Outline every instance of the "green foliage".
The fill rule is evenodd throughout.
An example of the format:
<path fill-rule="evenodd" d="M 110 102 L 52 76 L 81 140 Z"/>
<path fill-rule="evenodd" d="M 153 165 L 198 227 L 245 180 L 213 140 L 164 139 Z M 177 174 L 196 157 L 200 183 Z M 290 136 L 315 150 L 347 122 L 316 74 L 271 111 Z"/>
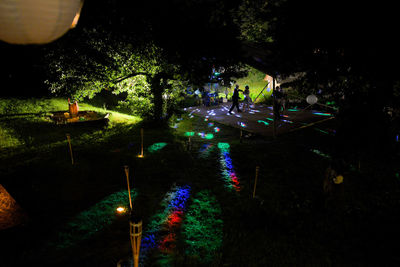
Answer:
<path fill-rule="evenodd" d="M 233 20 L 238 27 L 240 31 L 240 38 L 245 41 L 248 41 L 258 43 L 272 43 L 274 40 L 272 31 L 277 20 L 276 14 L 274 14 L 273 10 L 275 6 L 279 6 L 287 0 L 264 1 L 266 0 L 244 0 L 238 7 L 236 11 L 237 16 L 234 17 Z"/>
<path fill-rule="evenodd" d="M 192 258 L 196 258 L 203 264 L 209 264 L 213 262 L 222 246 L 223 232 L 223 222 L 221 218 L 221 208 L 217 201 L 216 197 L 212 195 L 210 191 L 204 190 L 196 194 L 192 200 L 192 204 L 190 205 L 186 214 L 186 217 L 182 226 L 182 236 L 185 241 L 186 249 L 185 253 Z"/>
<path fill-rule="evenodd" d="M 162 94 L 162 90 L 169 96 L 157 105 L 162 105 L 169 110 L 180 101 L 179 97 L 183 88 L 179 83 L 171 81 L 182 79 L 176 75 L 179 71 L 178 66 L 168 63 L 163 50 L 150 41 L 139 40 L 134 37 L 120 36 L 99 28 L 83 29 L 81 35 L 85 36 L 84 40 L 76 37 L 57 43 L 56 47 L 47 53 L 46 59 L 49 63 L 50 74 L 47 83 L 51 92 L 60 95 L 69 95 L 78 100 L 90 99 L 103 90 L 110 90 L 114 95 L 123 94 L 127 97 L 120 102 L 120 107 L 129 109 L 134 115 L 145 116 L 153 116 L 155 107 L 155 94 Z"/>
<path fill-rule="evenodd" d="M 84 210 L 64 225 L 60 230 L 58 234 L 58 240 L 54 243 L 50 243 L 50 246 L 55 246 L 59 249 L 65 248 L 69 246 L 72 246 L 89 238 L 97 232 L 101 231 L 116 220 L 118 216 L 116 210 L 119 207 L 124 207 L 127 212 L 129 208 L 129 198 L 127 190 L 123 190 L 112 194 L 103 199 L 88 209 Z M 137 194 L 132 188 L 131 192 L 132 202 Z"/>

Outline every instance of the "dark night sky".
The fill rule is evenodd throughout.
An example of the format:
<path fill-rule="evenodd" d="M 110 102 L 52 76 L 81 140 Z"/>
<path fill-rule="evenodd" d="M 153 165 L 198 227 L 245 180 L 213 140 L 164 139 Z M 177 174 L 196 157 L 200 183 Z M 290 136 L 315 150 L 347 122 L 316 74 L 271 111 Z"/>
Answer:
<path fill-rule="evenodd" d="M 287 23 L 289 29 L 283 29 L 282 34 L 287 39 L 287 43 L 294 47 L 298 46 L 319 45 L 323 46 L 360 48 L 381 59 L 378 64 L 389 65 L 398 55 L 398 43 L 395 38 L 397 33 L 396 29 L 397 19 L 394 13 L 396 9 L 384 1 L 376 2 L 368 2 L 342 1 L 293 1 L 288 11 L 289 15 Z M 0 54 L 2 69 L 0 73 L 1 85 L 0 96 L 14 96 L 18 95 L 39 96 L 47 92 L 43 84 L 43 76 L 35 67 L 40 61 L 40 53 L 41 47 L 33 45 L 24 46 L 10 45 L 0 42 Z M 185 25 L 180 25 L 179 31 L 174 24 L 183 21 L 177 16 L 196 16 L 201 19 L 201 13 L 183 14 L 178 10 L 168 10 L 169 6 L 165 3 L 159 6 L 153 6 L 149 5 L 136 6 L 136 10 L 151 10 L 151 17 L 144 12 L 131 12 L 127 10 L 121 15 L 113 13 L 110 7 L 110 16 L 137 16 L 138 20 L 142 16 L 152 20 L 157 24 L 170 23 L 170 31 L 165 31 L 165 34 L 189 34 L 194 29 L 185 29 Z M 87 0 L 78 27 L 91 23 L 97 17 L 104 16 L 96 8 L 96 2 Z M 206 35 L 203 39 L 207 39 L 207 31 L 201 32 L 200 28 L 196 30 L 199 35 Z M 207 12 L 207 10 L 199 10 L 198 12 Z"/>

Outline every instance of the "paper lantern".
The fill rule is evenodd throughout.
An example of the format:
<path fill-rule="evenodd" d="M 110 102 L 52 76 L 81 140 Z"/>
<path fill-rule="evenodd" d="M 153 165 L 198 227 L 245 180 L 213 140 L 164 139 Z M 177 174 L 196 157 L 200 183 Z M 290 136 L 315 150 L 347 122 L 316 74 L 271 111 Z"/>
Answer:
<path fill-rule="evenodd" d="M 51 42 L 62 36 L 71 28 L 74 28 L 79 18 L 81 8 L 83 4 L 83 0 L 0 0 L 0 40 L 13 44 L 43 44 Z"/>
<path fill-rule="evenodd" d="M 318 99 L 315 95 L 310 95 L 308 96 L 307 96 L 306 100 L 308 104 L 312 105 L 316 103 L 317 103 Z"/>

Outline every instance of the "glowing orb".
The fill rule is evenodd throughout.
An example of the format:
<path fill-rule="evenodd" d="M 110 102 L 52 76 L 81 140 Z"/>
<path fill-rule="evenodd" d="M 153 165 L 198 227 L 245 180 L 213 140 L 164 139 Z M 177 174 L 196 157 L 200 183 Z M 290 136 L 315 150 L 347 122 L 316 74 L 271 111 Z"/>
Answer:
<path fill-rule="evenodd" d="M 119 207 L 116 209 L 118 213 L 123 213 L 127 210 L 123 207 Z"/>
<path fill-rule="evenodd" d="M 317 103 L 318 99 L 315 95 L 310 95 L 308 96 L 307 96 L 306 100 L 308 104 L 312 105 L 316 103 Z"/>

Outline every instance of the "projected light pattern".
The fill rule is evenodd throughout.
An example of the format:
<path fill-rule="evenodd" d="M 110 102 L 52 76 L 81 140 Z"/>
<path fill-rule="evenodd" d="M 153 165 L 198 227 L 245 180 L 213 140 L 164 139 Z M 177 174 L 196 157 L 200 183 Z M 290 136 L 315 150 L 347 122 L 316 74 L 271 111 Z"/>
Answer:
<path fill-rule="evenodd" d="M 399 135 L 397 135 L 396 138 L 396 142 L 399 142 Z"/>
<path fill-rule="evenodd" d="M 288 118 L 290 117 L 287 115 L 281 115 L 281 117 Z"/>
<path fill-rule="evenodd" d="M 242 116 L 238 114 L 234 115 L 239 118 L 243 117 Z"/>
<path fill-rule="evenodd" d="M 121 207 L 127 210 L 129 206 L 129 198 L 127 190 L 122 190 L 108 196 L 88 209 L 85 210 L 66 223 L 58 232 L 58 240 L 51 241 L 47 244 L 49 248 L 64 249 L 76 245 L 84 240 L 88 239 L 98 232 L 100 232 L 114 222 L 118 216 L 116 213 L 116 208 Z M 133 199 L 137 196 L 137 192 L 131 189 L 131 195 Z"/>
<path fill-rule="evenodd" d="M 183 219 L 187 201 L 190 195 L 191 187 L 187 185 L 185 186 L 175 186 L 164 198 L 160 204 L 166 208 L 162 211 L 151 218 L 146 231 L 143 234 L 140 252 L 140 265 L 144 266 L 147 256 L 151 253 L 159 249 L 161 253 L 171 253 L 176 244 L 176 236 L 180 228 Z"/>
<path fill-rule="evenodd" d="M 204 121 L 208 121 L 208 118 L 205 118 Z"/>
<path fill-rule="evenodd" d="M 211 192 L 212 191 L 204 190 L 196 194 L 193 198 L 193 200 L 187 209 L 185 218 L 182 227 L 182 235 L 185 245 L 185 254 L 190 257 L 197 257 L 202 267 L 208 265 L 214 266 L 212 263 L 222 247 L 223 241 L 223 228 L 222 211 L 217 199 Z"/>
<path fill-rule="evenodd" d="M 325 158 L 329 158 L 327 159 L 331 158 L 330 156 L 316 149 L 311 149 L 310 151 L 316 154 Z"/>
<path fill-rule="evenodd" d="M 218 133 L 219 131 L 220 133 L 220 128 L 219 127 L 215 127 L 214 130 L 214 132 Z"/>
<path fill-rule="evenodd" d="M 162 149 L 168 144 L 164 142 L 158 142 L 160 143 L 155 143 L 148 148 L 148 151 L 151 153 L 153 153 Z"/>
<path fill-rule="evenodd" d="M 243 122 L 238 122 L 238 126 L 239 125 L 244 128 L 247 127 L 247 124 Z"/>
<path fill-rule="evenodd" d="M 271 106 L 267 107 L 268 109 L 273 110 L 273 108 L 274 107 Z"/>
<path fill-rule="evenodd" d="M 287 120 L 281 120 L 284 122 L 292 124 L 294 122 Z"/>
<path fill-rule="evenodd" d="M 213 151 L 214 147 L 214 145 L 212 144 L 204 144 L 200 147 L 199 152 L 199 157 L 203 158 L 207 158 L 212 151 Z"/>
<path fill-rule="evenodd" d="M 211 127 L 215 125 L 213 124 L 215 123 L 211 122 L 209 124 L 208 122 L 208 127 Z"/>
<path fill-rule="evenodd" d="M 265 121 L 261 120 L 258 120 L 258 123 L 262 123 L 267 126 L 269 125 L 269 123 Z"/>
<path fill-rule="evenodd" d="M 207 111 L 207 114 L 210 116 L 215 116 L 216 114 L 214 110 L 209 110 L 211 111 Z M 207 117 L 208 117 L 208 116 L 207 115 Z"/>
<path fill-rule="evenodd" d="M 288 109 L 288 111 L 295 112 L 300 110 L 294 108 L 292 109 Z"/>
<path fill-rule="evenodd" d="M 314 112 L 313 113 L 314 115 L 325 116 L 333 116 L 333 114 L 329 113 Z"/>
<path fill-rule="evenodd" d="M 322 133 L 330 135 L 329 134 L 329 132 L 322 130 L 318 128 L 313 128 L 316 130 Z"/>
<path fill-rule="evenodd" d="M 222 169 L 222 176 L 225 181 L 228 188 L 233 189 L 237 191 L 240 191 L 240 183 L 238 178 L 235 173 L 232 163 L 232 160 L 230 156 L 230 147 L 228 143 L 218 143 L 218 147 L 220 150 L 220 161 Z"/>
<path fill-rule="evenodd" d="M 195 134 L 195 132 L 187 132 L 186 131 L 185 136 L 194 136 Z"/>
<path fill-rule="evenodd" d="M 203 132 L 199 132 L 198 135 L 202 137 L 200 138 L 203 138 L 209 140 L 214 138 L 214 135 L 211 133 L 207 133 L 207 134 Z"/>
<path fill-rule="evenodd" d="M 274 119 L 270 118 L 265 118 L 270 121 L 274 121 Z"/>

